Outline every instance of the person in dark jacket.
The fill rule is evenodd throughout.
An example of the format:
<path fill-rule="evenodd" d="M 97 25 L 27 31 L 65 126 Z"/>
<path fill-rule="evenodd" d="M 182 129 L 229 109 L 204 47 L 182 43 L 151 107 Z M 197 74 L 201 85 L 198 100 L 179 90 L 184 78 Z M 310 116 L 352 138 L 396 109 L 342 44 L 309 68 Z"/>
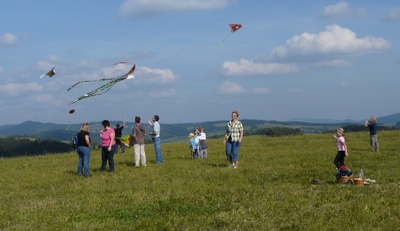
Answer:
<path fill-rule="evenodd" d="M 89 132 L 90 126 L 88 122 L 86 122 L 82 124 L 80 131 L 77 135 L 78 139 L 77 153 L 79 156 L 79 160 L 77 168 L 77 174 L 79 175 L 90 176 L 89 169 L 89 165 L 91 153 L 90 147 L 91 143 L 90 135 Z"/>
<path fill-rule="evenodd" d="M 121 153 L 124 153 L 125 149 L 125 145 L 120 141 L 120 139 L 122 136 L 122 131 L 126 123 L 126 120 L 125 117 L 122 125 L 121 127 L 119 123 L 117 124 L 115 130 L 114 128 L 115 134 L 115 139 L 117 146 L 116 144 L 116 149 L 115 153 L 118 153 L 118 145 L 121 149 Z"/>
<path fill-rule="evenodd" d="M 371 151 L 379 151 L 378 137 L 377 126 L 377 117 L 373 116 L 370 120 L 365 121 L 365 122 L 364 126 L 368 128 L 369 128 L 370 138 Z"/>

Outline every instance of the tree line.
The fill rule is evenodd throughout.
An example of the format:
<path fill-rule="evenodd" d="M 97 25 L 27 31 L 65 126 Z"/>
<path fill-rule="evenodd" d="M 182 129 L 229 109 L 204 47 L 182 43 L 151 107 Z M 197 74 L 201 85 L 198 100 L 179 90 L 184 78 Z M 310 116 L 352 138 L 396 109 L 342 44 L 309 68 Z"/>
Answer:
<path fill-rule="evenodd" d="M 69 152 L 73 150 L 72 144 L 67 143 L 54 139 L 38 139 L 25 137 L 19 138 L 21 137 L 7 137 L 5 138 L 0 138 L 0 157 L 7 158 L 11 157 L 28 156 L 33 156 L 49 154 Z"/>

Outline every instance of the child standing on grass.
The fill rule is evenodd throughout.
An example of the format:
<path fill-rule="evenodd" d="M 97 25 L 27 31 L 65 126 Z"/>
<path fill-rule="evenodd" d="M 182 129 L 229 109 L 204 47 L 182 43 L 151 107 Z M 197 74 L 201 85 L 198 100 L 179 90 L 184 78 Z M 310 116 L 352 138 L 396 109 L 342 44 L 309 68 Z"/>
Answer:
<path fill-rule="evenodd" d="M 195 139 L 195 137 L 194 133 L 190 133 L 189 136 L 190 143 L 190 147 L 192 159 L 195 159 L 197 156 L 197 147 Z"/>
<path fill-rule="evenodd" d="M 338 128 L 333 136 L 337 141 L 337 148 L 338 152 L 334 160 L 334 163 L 337 169 L 339 170 L 342 165 L 344 166 L 345 165 L 344 160 L 345 156 L 348 156 L 347 145 L 346 146 L 344 135 L 345 137 L 345 132 L 343 128 Z"/>

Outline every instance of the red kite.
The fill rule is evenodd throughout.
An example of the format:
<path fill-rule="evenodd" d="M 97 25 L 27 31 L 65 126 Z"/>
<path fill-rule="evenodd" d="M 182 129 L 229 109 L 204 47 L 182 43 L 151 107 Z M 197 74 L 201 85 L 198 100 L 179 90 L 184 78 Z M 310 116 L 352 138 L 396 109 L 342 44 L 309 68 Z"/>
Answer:
<path fill-rule="evenodd" d="M 223 43 L 229 34 L 232 33 L 233 33 L 240 29 L 243 26 L 240 24 L 228 24 L 231 29 L 230 33 L 228 31 L 228 33 L 225 37 L 218 45 L 219 48 L 222 44 L 223 46 Z"/>
<path fill-rule="evenodd" d="M 229 24 L 230 28 L 231 28 L 231 32 L 234 33 L 235 32 L 243 26 L 240 24 Z"/>

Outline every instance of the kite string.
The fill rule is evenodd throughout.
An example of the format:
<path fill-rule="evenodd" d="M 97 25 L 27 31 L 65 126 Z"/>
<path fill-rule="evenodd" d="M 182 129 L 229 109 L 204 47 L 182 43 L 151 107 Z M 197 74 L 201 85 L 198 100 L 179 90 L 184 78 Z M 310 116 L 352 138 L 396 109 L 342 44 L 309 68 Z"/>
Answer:
<path fill-rule="evenodd" d="M 228 32 L 221 42 L 218 44 L 218 48 L 219 46 L 220 48 L 221 44 L 222 46 L 225 40 L 230 34 L 232 32 Z"/>

